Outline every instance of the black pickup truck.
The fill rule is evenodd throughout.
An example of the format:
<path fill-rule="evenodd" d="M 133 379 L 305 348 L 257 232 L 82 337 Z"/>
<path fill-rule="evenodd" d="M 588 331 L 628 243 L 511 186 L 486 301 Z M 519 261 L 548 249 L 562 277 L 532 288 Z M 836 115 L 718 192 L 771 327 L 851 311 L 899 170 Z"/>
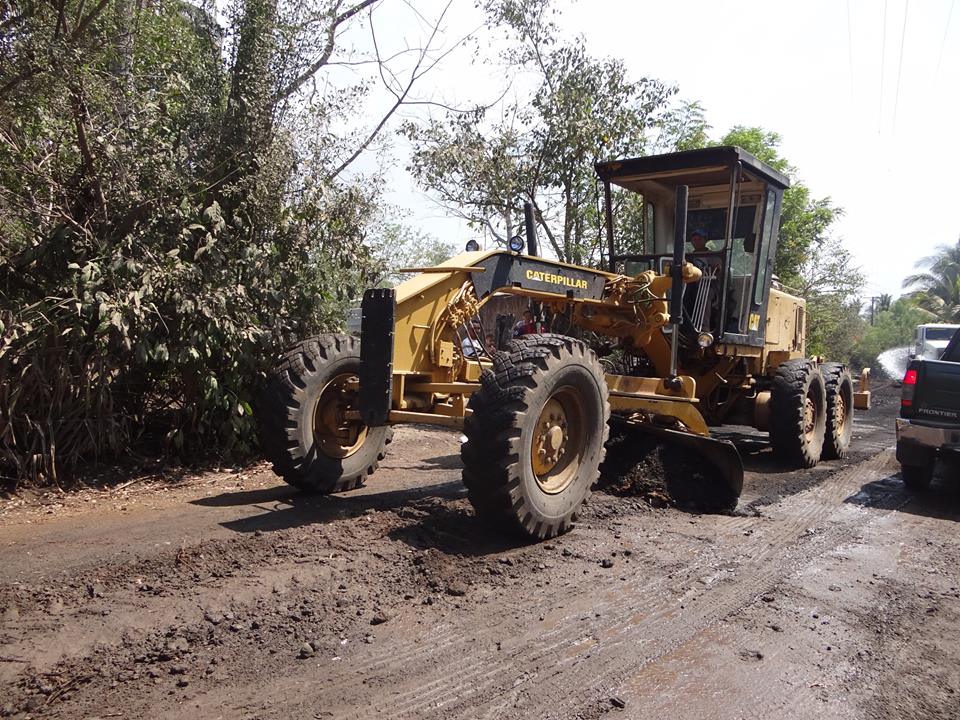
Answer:
<path fill-rule="evenodd" d="M 946 455 L 960 456 L 960 331 L 957 331 L 938 360 L 916 359 L 910 362 L 903 380 L 900 416 L 897 420 L 897 458 L 901 465 L 904 483 L 911 489 L 927 488 L 932 479 L 937 458 Z"/>

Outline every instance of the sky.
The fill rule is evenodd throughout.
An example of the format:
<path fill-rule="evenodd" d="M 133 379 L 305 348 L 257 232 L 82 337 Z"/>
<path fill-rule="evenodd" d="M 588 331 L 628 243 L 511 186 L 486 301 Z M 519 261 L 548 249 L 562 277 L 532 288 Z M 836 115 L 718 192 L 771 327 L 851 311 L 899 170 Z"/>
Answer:
<path fill-rule="evenodd" d="M 867 278 L 865 297 L 882 293 L 901 294 L 902 278 L 913 270 L 916 261 L 960 237 L 960 103 L 960 9 L 957 0 L 675 0 L 655 3 L 636 0 L 559 0 L 559 24 L 565 36 L 583 35 L 592 54 L 622 58 L 633 77 L 653 77 L 678 86 L 678 98 L 700 101 L 717 138 L 734 125 L 758 125 L 782 135 L 781 151 L 816 197 L 829 196 L 845 212 L 835 228 Z M 420 92 L 451 102 L 467 102 L 522 92 L 523 80 L 508 86 L 497 64 L 472 64 L 467 49 L 453 54 L 426 78 Z M 392 149 L 394 167 L 389 176 L 389 200 L 410 214 L 406 222 L 460 246 L 475 234 L 416 188 L 404 169 L 408 150 L 401 140 Z M 390 29 L 393 43 L 407 42 L 417 29 L 408 12 L 383 5 L 378 10 L 378 27 Z M 481 19 L 472 0 L 455 0 L 445 20 L 449 38 L 474 28 Z M 444 3 L 427 0 L 416 5 L 426 16 L 437 15 Z M 406 111 L 407 117 L 423 118 L 430 110 L 420 107 Z"/>

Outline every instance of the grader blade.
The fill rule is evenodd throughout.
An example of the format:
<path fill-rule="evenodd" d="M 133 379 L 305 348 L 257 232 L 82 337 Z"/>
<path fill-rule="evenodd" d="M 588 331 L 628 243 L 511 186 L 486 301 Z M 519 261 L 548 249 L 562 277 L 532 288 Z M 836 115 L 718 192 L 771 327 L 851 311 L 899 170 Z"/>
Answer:
<path fill-rule="evenodd" d="M 678 505 L 690 505 L 706 511 L 728 512 L 735 509 L 742 491 L 744 472 L 742 461 L 735 445 L 731 442 L 662 427 L 647 423 L 633 423 L 626 421 L 619 421 L 633 431 L 653 435 L 669 450 L 672 458 L 677 461 L 676 466 L 668 469 L 666 480 L 667 489 Z"/>

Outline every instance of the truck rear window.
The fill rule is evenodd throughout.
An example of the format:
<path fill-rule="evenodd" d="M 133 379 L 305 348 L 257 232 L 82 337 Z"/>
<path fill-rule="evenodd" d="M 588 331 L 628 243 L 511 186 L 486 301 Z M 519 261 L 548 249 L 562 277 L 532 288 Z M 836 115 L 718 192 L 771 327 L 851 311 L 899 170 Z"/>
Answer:
<path fill-rule="evenodd" d="M 941 360 L 952 362 L 960 362 L 960 329 L 953 336 L 950 342 L 941 357 Z"/>
<path fill-rule="evenodd" d="M 953 336 L 956 328 L 937 328 L 929 327 L 925 329 L 925 339 L 929 341 L 949 341 Z"/>

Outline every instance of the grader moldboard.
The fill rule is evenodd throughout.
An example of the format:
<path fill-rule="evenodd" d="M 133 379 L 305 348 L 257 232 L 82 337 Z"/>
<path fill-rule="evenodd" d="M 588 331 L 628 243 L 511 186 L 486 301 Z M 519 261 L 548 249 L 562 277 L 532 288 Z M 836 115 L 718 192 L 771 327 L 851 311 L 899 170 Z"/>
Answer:
<path fill-rule="evenodd" d="M 853 384 L 844 365 L 805 358 L 805 301 L 782 290 L 772 274 L 783 194 L 789 179 L 738 147 L 723 147 L 600 163 L 595 167 L 604 188 L 608 270 L 580 267 L 522 254 L 523 238 L 513 238 L 510 250 L 465 252 L 390 289 L 371 289 L 363 295 L 361 336 L 327 335 L 308 339 L 288 351 L 268 380 L 261 403 L 261 443 L 276 472 L 298 488 L 329 494 L 358 487 L 376 470 L 397 423 L 423 423 L 463 429 L 462 477 L 477 514 L 509 522 L 535 538 L 548 538 L 568 530 L 598 477 L 611 421 L 689 448 L 717 471 L 702 494 L 717 510 L 735 509 L 742 488 L 743 466 L 734 444 L 710 437 L 710 425 L 748 425 L 768 432 L 775 455 L 792 465 L 810 467 L 823 458 L 843 457 L 852 438 Z M 497 353 L 476 352 L 469 337 L 482 305 L 504 295 L 523 295 L 542 314 L 552 332 L 518 337 Z M 616 237 L 614 192 L 642 194 L 644 218 L 642 237 Z M 597 351 L 617 359 L 606 373 Z M 536 244 L 528 212 L 527 241 Z M 688 253 L 688 231 L 700 237 Z"/>

